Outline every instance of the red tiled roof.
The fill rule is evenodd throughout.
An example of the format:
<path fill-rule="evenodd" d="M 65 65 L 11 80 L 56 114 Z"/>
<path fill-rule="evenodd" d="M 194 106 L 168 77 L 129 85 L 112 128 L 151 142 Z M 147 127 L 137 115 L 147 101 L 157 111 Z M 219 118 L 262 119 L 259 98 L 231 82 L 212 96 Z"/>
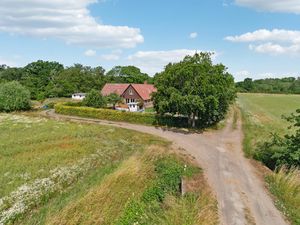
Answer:
<path fill-rule="evenodd" d="M 102 96 L 106 96 L 110 94 L 115 93 L 121 96 L 130 85 L 133 87 L 143 100 L 149 100 L 151 99 L 151 95 L 152 93 L 157 91 L 157 89 L 153 86 L 155 85 L 147 84 L 116 84 L 106 83 L 101 92 Z"/>
<path fill-rule="evenodd" d="M 130 84 L 116 84 L 106 83 L 101 92 L 102 95 L 105 96 L 109 95 L 110 94 L 115 93 L 121 96 L 126 89 L 127 89 Z"/>
<path fill-rule="evenodd" d="M 132 86 L 137 92 L 141 97 L 144 100 L 149 100 L 151 99 L 151 95 L 152 93 L 157 91 L 157 89 L 153 86 L 155 85 L 147 84 L 131 84 Z"/>

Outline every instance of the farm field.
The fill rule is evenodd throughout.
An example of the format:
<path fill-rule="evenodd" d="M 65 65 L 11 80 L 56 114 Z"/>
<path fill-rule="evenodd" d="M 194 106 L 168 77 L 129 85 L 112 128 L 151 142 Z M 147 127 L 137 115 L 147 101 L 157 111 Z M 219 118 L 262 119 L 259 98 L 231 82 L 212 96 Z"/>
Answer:
<path fill-rule="evenodd" d="M 186 221 L 190 224 L 217 224 L 218 219 L 216 203 L 204 181 L 201 170 L 193 162 L 189 157 L 171 149 L 170 143 L 162 139 L 133 131 L 106 126 L 55 121 L 33 116 L 18 114 L 0 114 L 0 224 L 131 224 L 135 223 L 144 224 L 181 224 Z M 179 188 L 180 177 L 186 177 L 187 183 L 191 182 L 188 193 L 181 197 Z"/>
<path fill-rule="evenodd" d="M 300 95 L 290 95 L 268 94 L 238 94 L 238 104 L 241 108 L 244 122 L 244 126 L 243 126 L 245 135 L 244 146 L 245 153 L 249 156 L 253 155 L 254 147 L 258 143 L 265 140 L 269 137 L 271 133 L 277 132 L 279 134 L 284 134 L 287 132 L 288 122 L 282 118 L 282 114 L 287 116 L 295 112 L 297 108 L 300 108 Z"/>
<path fill-rule="evenodd" d="M 294 112 L 300 108 L 300 95 L 286 95 L 264 94 L 238 94 L 238 104 L 242 112 L 243 121 L 244 141 L 243 145 L 246 156 L 253 157 L 257 148 L 259 143 L 270 140 L 271 133 L 276 133 L 282 136 L 287 133 L 292 131 L 288 130 L 289 123 L 282 118 L 282 114 L 287 116 Z M 273 193 L 275 197 L 275 204 L 291 222 L 291 224 L 300 225 L 300 172 L 296 169 L 292 169 L 289 171 L 283 168 L 276 172 L 269 173 L 266 177 L 267 185 L 271 193 Z"/>

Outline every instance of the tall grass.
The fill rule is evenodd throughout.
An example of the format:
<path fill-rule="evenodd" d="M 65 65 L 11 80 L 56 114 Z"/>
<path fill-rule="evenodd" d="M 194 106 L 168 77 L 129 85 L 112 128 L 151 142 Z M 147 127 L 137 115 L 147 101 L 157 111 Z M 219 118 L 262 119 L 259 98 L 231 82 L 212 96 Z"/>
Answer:
<path fill-rule="evenodd" d="M 270 190 L 277 198 L 276 204 L 278 208 L 282 210 L 287 217 L 291 219 L 292 224 L 296 225 L 300 225 L 300 169 L 295 168 L 288 170 L 283 167 L 274 173 L 266 177 Z"/>

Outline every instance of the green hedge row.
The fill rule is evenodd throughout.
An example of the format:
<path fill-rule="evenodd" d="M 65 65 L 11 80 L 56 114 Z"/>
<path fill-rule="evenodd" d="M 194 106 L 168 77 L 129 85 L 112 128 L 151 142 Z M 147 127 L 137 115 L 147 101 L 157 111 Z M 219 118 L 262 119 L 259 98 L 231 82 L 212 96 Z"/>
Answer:
<path fill-rule="evenodd" d="M 136 113 L 120 111 L 108 109 L 99 109 L 87 107 L 81 107 L 71 106 L 64 104 L 55 104 L 55 112 L 60 114 L 83 117 L 101 119 L 101 120 L 120 121 L 127 122 L 131 123 L 149 125 L 154 125 L 174 127 L 188 127 L 188 122 L 187 118 L 183 117 L 164 116 L 160 116 L 155 114 L 149 113 Z M 200 127 L 198 123 L 196 127 Z"/>

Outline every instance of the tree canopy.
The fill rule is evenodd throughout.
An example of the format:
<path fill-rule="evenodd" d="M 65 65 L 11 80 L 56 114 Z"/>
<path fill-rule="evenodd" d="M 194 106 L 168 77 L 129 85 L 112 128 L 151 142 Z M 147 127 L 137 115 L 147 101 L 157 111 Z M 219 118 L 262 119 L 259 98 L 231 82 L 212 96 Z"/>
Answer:
<path fill-rule="evenodd" d="M 144 73 L 142 73 L 140 69 L 134 66 L 117 66 L 115 67 L 109 71 L 108 71 L 106 75 L 109 82 L 116 83 L 144 83 L 146 80 L 148 83 L 152 83 L 154 81 L 153 80 L 148 74 Z"/>
<path fill-rule="evenodd" d="M 23 110 L 27 110 L 31 108 L 30 95 L 29 91 L 25 88 L 19 83 L 15 81 L 11 81 L 13 82 L 9 82 L 0 84 L 0 112 L 2 111 L 7 112 Z"/>
<path fill-rule="evenodd" d="M 176 114 L 188 117 L 192 126 L 196 126 L 196 121 L 209 125 L 220 121 L 225 115 L 230 103 L 232 103 L 236 95 L 233 76 L 228 73 L 225 66 L 221 64 L 213 65 L 210 53 L 200 53 L 193 56 L 186 56 L 181 62 L 167 65 L 164 71 L 155 76 L 155 84 L 157 91 L 153 96 L 155 109 L 158 113 L 163 114 L 167 113 Z"/>

